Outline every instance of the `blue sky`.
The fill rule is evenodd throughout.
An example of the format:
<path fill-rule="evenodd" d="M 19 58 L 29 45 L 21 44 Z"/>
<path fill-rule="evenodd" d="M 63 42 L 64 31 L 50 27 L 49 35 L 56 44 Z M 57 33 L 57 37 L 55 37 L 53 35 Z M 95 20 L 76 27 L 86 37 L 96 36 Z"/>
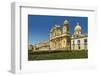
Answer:
<path fill-rule="evenodd" d="M 49 32 L 52 27 L 56 24 L 62 26 L 63 26 L 63 23 L 66 18 L 69 22 L 70 32 L 72 35 L 74 31 L 74 27 L 75 27 L 77 22 L 79 22 L 79 23 L 82 28 L 82 33 L 88 33 L 88 17 L 84 17 L 72 16 L 52 16 L 48 15 L 50 16 L 44 15 L 28 15 L 28 40 L 29 44 L 36 44 L 40 42 L 41 41 L 50 39 L 49 38 Z"/>

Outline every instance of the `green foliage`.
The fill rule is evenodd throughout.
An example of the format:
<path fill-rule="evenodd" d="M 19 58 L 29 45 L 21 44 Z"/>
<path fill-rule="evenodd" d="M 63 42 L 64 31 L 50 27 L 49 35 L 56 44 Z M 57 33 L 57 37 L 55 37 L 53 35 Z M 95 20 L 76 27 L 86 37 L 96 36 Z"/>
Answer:
<path fill-rule="evenodd" d="M 53 51 L 49 52 L 51 51 L 47 52 L 40 52 L 28 53 L 28 60 L 48 60 L 61 59 L 75 59 L 88 58 L 88 51 L 84 50 L 79 51 L 75 50 L 77 51 L 73 50 L 75 51 Z"/>
<path fill-rule="evenodd" d="M 32 53 L 32 50 L 28 50 L 28 53 Z"/>

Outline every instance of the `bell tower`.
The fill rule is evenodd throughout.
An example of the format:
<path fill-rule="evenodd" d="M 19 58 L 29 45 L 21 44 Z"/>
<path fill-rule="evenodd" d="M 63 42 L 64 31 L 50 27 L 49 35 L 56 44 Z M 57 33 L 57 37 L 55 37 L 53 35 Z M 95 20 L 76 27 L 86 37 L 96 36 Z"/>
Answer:
<path fill-rule="evenodd" d="M 70 32 L 69 28 L 69 24 L 68 20 L 65 20 L 63 24 L 63 33 L 69 33 Z"/>
<path fill-rule="evenodd" d="M 62 44 L 66 50 L 70 50 L 71 48 L 71 44 L 70 33 L 69 24 L 68 20 L 65 20 L 63 24 L 63 28 L 62 32 L 63 30 L 63 35 Z"/>

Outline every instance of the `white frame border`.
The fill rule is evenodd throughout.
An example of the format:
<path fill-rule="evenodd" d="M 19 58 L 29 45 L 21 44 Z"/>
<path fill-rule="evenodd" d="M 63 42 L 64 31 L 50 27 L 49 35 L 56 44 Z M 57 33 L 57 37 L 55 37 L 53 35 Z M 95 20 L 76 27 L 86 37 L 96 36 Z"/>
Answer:
<path fill-rule="evenodd" d="M 21 57 L 21 50 L 20 52 L 21 48 L 21 25 L 20 27 L 21 23 L 21 13 L 20 15 L 21 11 L 21 8 L 24 7 L 40 8 L 50 9 L 54 9 L 67 10 L 72 10 L 87 11 L 91 11 L 95 12 L 96 15 L 96 8 L 90 7 L 79 7 L 73 6 L 75 7 L 69 6 L 67 7 L 69 8 L 62 8 L 64 7 L 58 8 L 55 7 L 57 6 L 50 7 L 52 6 L 48 7 L 44 6 L 46 5 L 41 5 L 43 4 L 36 6 L 38 5 L 23 3 L 17 3 L 15 2 L 11 4 L 11 26 L 12 24 L 11 29 L 11 72 L 16 73 L 21 73 L 22 72 L 21 65 L 22 67 L 21 63 L 22 65 L 21 60 L 22 62 Z M 96 24 L 96 21 L 95 22 Z"/>

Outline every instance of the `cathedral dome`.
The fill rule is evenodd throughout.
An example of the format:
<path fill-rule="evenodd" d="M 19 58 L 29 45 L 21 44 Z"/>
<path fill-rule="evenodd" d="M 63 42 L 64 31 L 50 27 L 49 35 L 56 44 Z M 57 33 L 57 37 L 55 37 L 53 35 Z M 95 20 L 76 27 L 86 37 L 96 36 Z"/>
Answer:
<path fill-rule="evenodd" d="M 64 24 L 68 24 L 69 23 L 67 19 L 66 21 L 65 19 Z"/>
<path fill-rule="evenodd" d="M 78 22 L 77 25 L 75 27 L 74 31 L 81 31 L 81 27 Z"/>

